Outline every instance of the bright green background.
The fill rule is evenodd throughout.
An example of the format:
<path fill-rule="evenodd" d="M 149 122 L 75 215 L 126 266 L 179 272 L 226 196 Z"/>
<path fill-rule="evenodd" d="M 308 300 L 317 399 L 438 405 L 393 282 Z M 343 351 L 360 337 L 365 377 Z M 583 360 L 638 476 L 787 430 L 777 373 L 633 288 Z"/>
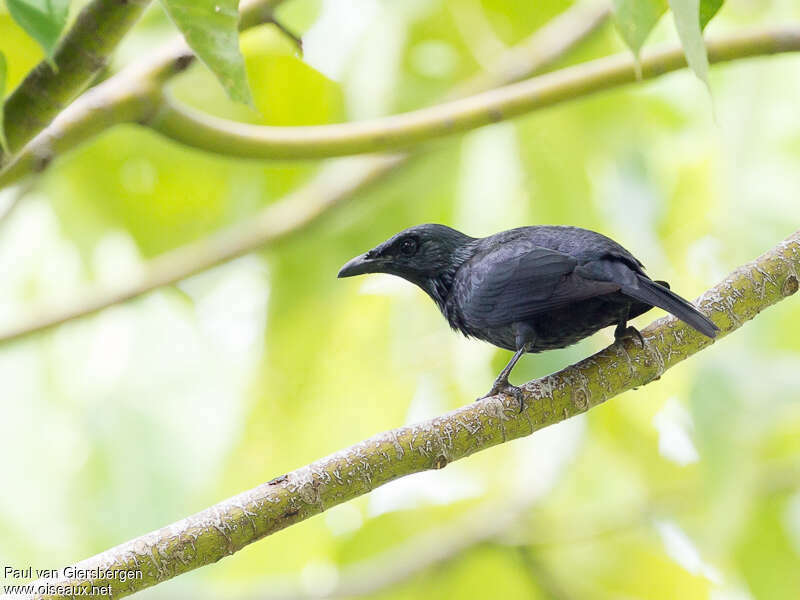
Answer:
<path fill-rule="evenodd" d="M 531 223 L 572 224 L 596 229 L 619 240 L 683 295 L 693 298 L 733 269 L 771 247 L 798 227 L 800 187 L 800 56 L 781 56 L 745 61 L 711 69 L 714 108 L 702 83 L 686 71 L 431 144 L 419 160 L 288 241 L 99 315 L 0 348 L 0 562 L 18 567 L 57 568 L 145 533 L 376 433 L 462 405 L 485 391 L 509 354 L 453 334 L 423 292 L 392 278 L 335 279 L 340 264 L 406 226 L 441 221 L 477 235 Z M 503 532 L 374 595 L 381 598 L 631 598 L 796 599 L 800 592 L 800 304 L 792 298 L 645 388 L 615 399 L 586 415 L 432 473 L 409 477 L 250 546 L 232 557 L 149 590 L 140 597 L 272 597 L 283 592 L 324 592 L 353 565 L 430 531 L 415 554 L 468 533 L 456 520 L 490 505 L 503 515 L 526 499 L 525 515 Z M 0 230 L 0 326 L 78 297 L 86 285 L 134 278 L 147 258 L 245 219 L 309 179 L 319 164 L 228 160 L 179 147 L 138 126 L 119 127 L 54 163 Z M 298 125 L 371 117 L 429 104 L 569 5 L 558 1 L 471 0 L 315 2 L 291 0 L 281 14 L 291 28 L 307 33 L 305 63 L 270 25 L 246 33 L 241 42 L 257 112 L 231 103 L 205 67 L 197 65 L 173 84 L 178 96 L 211 113 L 269 124 Z M 706 31 L 715 33 L 800 19 L 791 2 L 727 3 Z M 41 49 L 0 11 L 0 49 L 8 58 L 10 90 L 41 56 Z M 513 374 L 518 382 L 558 369 L 611 342 L 610 330 L 565 350 L 524 358 Z M 171 33 L 166 17 L 154 8 L 123 44 L 116 63 L 126 63 Z M 573 63 L 624 49 L 610 23 L 566 59 Z M 664 17 L 648 41 L 677 40 L 670 17 Z"/>

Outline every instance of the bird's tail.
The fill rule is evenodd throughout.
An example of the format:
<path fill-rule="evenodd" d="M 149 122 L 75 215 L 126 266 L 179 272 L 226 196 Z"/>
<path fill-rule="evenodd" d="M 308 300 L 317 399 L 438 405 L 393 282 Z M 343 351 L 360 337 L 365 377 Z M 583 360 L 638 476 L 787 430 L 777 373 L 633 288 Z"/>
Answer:
<path fill-rule="evenodd" d="M 621 290 L 626 295 L 635 299 L 663 309 L 672 314 L 706 336 L 714 338 L 719 329 L 711 320 L 700 312 L 689 302 L 658 282 L 637 274 L 635 285 L 624 285 Z"/>

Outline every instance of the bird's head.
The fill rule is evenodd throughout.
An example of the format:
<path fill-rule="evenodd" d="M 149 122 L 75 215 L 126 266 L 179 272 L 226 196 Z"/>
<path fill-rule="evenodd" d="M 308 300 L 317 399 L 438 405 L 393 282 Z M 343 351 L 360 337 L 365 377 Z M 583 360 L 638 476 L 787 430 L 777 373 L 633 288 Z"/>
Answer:
<path fill-rule="evenodd" d="M 424 224 L 405 229 L 367 252 L 354 258 L 345 264 L 338 273 L 339 278 L 369 273 L 386 273 L 398 276 L 418 285 L 430 293 L 433 281 L 442 278 L 450 278 L 460 265 L 471 253 L 469 249 L 474 239 L 447 226 L 435 224 Z"/>

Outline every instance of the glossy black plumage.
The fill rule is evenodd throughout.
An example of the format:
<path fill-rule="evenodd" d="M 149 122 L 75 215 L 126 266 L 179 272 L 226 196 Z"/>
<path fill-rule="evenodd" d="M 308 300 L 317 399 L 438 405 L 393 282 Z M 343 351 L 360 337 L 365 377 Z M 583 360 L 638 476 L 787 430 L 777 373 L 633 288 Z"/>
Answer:
<path fill-rule="evenodd" d="M 521 354 L 568 346 L 604 327 L 616 324 L 615 336 L 639 335 L 626 325 L 628 320 L 658 305 L 707 336 L 713 337 L 719 329 L 690 303 L 671 291 L 666 283 L 653 281 L 646 275 L 640 262 L 622 246 L 603 235 L 577 227 L 549 226 L 520 227 L 483 238 L 472 238 L 446 226 L 426 224 L 404 230 L 365 254 L 354 258 L 341 269 L 339 278 L 376 271 L 401 276 L 418 285 L 430 295 L 452 327 L 464 334 L 518 352 L 496 382 L 493 393 L 507 386 L 507 375 Z"/>

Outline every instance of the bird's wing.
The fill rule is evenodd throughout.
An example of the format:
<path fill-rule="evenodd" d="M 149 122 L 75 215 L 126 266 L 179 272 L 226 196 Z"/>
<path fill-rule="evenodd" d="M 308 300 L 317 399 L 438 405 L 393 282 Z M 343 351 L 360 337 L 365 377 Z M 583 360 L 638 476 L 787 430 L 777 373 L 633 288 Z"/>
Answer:
<path fill-rule="evenodd" d="M 622 263 L 618 257 L 609 257 L 586 263 L 576 268 L 575 274 L 585 279 L 603 281 L 613 281 L 618 283 L 620 290 L 623 294 L 640 302 L 660 307 L 685 322 L 698 331 L 709 337 L 714 338 L 719 329 L 708 317 L 703 314 L 690 302 L 670 290 L 668 285 L 664 285 L 665 282 L 654 282 L 639 269 L 634 270 L 629 263 Z"/>
<path fill-rule="evenodd" d="M 583 278 L 574 271 L 579 262 L 570 255 L 533 244 L 524 240 L 516 240 L 512 243 L 505 243 L 476 255 L 461 268 L 455 278 L 453 291 L 461 312 L 466 322 L 478 327 L 498 327 L 527 319 L 539 313 L 561 307 L 576 301 L 620 290 L 619 283 Z"/>

